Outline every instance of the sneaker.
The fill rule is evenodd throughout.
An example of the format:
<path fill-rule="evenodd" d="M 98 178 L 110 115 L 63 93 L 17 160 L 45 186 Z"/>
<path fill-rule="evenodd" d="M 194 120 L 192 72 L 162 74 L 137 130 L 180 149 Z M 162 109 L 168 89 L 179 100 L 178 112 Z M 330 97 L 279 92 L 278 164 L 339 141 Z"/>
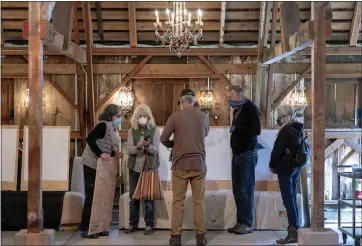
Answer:
<path fill-rule="evenodd" d="M 93 239 L 95 239 L 99 237 L 99 236 L 100 235 L 96 234 L 89 235 L 87 231 L 81 231 L 80 234 L 82 238 Z"/>
<path fill-rule="evenodd" d="M 105 231 L 97 234 L 100 236 L 109 236 L 109 232 L 107 231 Z"/>
<path fill-rule="evenodd" d="M 233 232 L 236 234 L 245 234 L 252 233 L 253 231 L 253 229 L 252 228 L 245 225 L 240 225 L 239 228 L 238 228 Z"/>
<path fill-rule="evenodd" d="M 169 245 L 172 246 L 181 246 L 181 236 L 171 236 L 170 240 L 169 241 Z"/>
<path fill-rule="evenodd" d="M 138 228 L 134 226 L 129 226 L 129 227 L 125 229 L 124 233 L 127 234 L 131 234 L 138 231 Z"/>
<path fill-rule="evenodd" d="M 237 223 L 232 227 L 227 229 L 228 232 L 231 233 L 235 233 L 235 229 L 236 230 L 241 226 L 239 225 L 241 224 Z"/>
<path fill-rule="evenodd" d="M 199 246 L 205 246 L 207 244 L 207 240 L 205 236 L 205 233 L 201 234 L 196 234 L 196 245 Z"/>
<path fill-rule="evenodd" d="M 146 226 L 145 230 L 144 231 L 144 235 L 150 235 L 154 233 L 154 228 L 150 226 Z"/>

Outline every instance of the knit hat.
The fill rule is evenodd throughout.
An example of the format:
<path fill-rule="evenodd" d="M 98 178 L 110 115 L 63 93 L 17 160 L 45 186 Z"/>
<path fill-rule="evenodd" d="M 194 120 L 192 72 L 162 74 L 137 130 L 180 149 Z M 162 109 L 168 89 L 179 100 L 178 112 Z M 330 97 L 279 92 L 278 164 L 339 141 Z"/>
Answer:
<path fill-rule="evenodd" d="M 295 114 L 295 112 L 293 106 L 289 105 L 284 105 L 280 106 L 277 110 L 277 116 L 279 119 L 287 116 L 294 116 Z"/>

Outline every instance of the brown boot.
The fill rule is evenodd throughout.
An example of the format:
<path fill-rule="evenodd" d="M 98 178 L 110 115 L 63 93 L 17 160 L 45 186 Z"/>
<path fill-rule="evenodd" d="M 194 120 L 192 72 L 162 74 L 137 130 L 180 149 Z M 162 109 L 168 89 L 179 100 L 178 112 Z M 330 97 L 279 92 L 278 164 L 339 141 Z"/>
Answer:
<path fill-rule="evenodd" d="M 276 241 L 278 245 L 279 244 L 284 244 L 297 243 L 298 241 L 298 228 L 297 228 L 294 226 L 289 226 L 288 229 L 288 234 L 286 238 L 284 239 L 280 239 Z"/>
<path fill-rule="evenodd" d="M 199 246 L 205 246 L 207 244 L 207 240 L 205 236 L 205 233 L 201 233 L 203 234 L 196 234 L 196 245 Z"/>

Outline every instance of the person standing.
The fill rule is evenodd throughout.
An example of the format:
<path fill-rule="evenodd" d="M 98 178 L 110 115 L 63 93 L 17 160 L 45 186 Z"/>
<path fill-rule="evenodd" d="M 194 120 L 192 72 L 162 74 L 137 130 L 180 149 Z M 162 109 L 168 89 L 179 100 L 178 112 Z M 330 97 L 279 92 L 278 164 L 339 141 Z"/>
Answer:
<path fill-rule="evenodd" d="M 119 152 L 119 146 L 120 140 L 118 128 L 120 126 L 122 117 L 122 109 L 120 106 L 113 104 L 109 104 L 99 116 L 99 120 L 97 124 L 88 135 L 86 141 L 86 147 L 83 153 L 81 162 L 83 165 L 85 189 L 85 198 L 82 215 L 82 220 L 80 228 L 81 232 L 81 237 L 94 239 L 100 236 L 108 236 L 110 232 L 106 231 L 98 234 L 89 235 L 88 233 L 90 221 L 93 199 L 94 189 L 96 177 L 97 162 L 99 158 L 106 160 L 112 157 L 122 158 L 123 154 Z"/>
<path fill-rule="evenodd" d="M 279 244 L 297 243 L 298 242 L 299 214 L 297 202 L 297 185 L 300 173 L 300 168 L 294 165 L 292 156 L 296 156 L 297 151 L 300 144 L 299 136 L 303 134 L 303 124 L 296 121 L 294 108 L 290 105 L 283 105 L 277 109 L 277 124 L 281 127 L 278 133 L 271 155 L 269 166 L 271 172 L 277 174 L 281 193 L 284 205 L 287 211 L 288 221 L 288 233 L 287 238 L 275 241 Z"/>
<path fill-rule="evenodd" d="M 204 200 L 206 171 L 205 154 L 205 138 L 208 134 L 209 130 L 209 123 L 208 114 L 200 111 L 200 106 L 195 98 L 195 93 L 189 89 L 185 89 L 181 92 L 179 102 L 181 106 L 181 111 L 174 113 L 168 120 L 164 128 L 160 138 L 161 143 L 168 148 L 173 148 L 172 155 L 172 186 L 173 196 L 172 209 L 170 245 L 175 246 L 181 245 L 182 227 L 184 211 L 184 205 L 188 184 L 191 184 L 194 212 L 193 210 L 197 245 L 206 245 L 207 241 L 205 235 L 206 231 L 205 222 Z M 173 133 L 173 140 L 169 139 Z"/>
<path fill-rule="evenodd" d="M 230 128 L 231 136 L 230 144 L 232 151 L 232 186 L 234 198 L 237 210 L 237 214 L 236 223 L 233 227 L 228 229 L 228 232 L 238 234 L 243 234 L 252 233 L 254 197 L 255 179 L 255 169 L 258 160 L 257 147 L 257 136 L 261 134 L 260 112 L 258 108 L 255 104 L 245 97 L 245 90 L 240 87 L 234 87 L 228 94 L 229 99 L 228 102 L 233 111 L 233 120 Z"/>
<path fill-rule="evenodd" d="M 153 138 L 155 133 L 156 127 L 155 121 L 150 108 L 144 104 L 140 104 L 135 110 L 131 118 L 131 127 L 128 132 L 128 136 L 127 151 L 129 155 L 128 161 L 129 175 L 129 186 L 130 204 L 129 202 L 130 216 L 129 226 L 125 231 L 126 234 L 130 234 L 138 231 L 140 201 L 133 199 L 133 196 L 141 173 L 144 169 L 151 170 L 155 167 L 158 168 L 159 164 L 158 152 L 157 148 L 153 143 Z M 144 200 L 145 220 L 146 227 L 144 231 L 145 236 L 154 233 L 154 201 L 148 200 Z M 147 166 L 145 167 L 146 156 L 147 158 Z"/>

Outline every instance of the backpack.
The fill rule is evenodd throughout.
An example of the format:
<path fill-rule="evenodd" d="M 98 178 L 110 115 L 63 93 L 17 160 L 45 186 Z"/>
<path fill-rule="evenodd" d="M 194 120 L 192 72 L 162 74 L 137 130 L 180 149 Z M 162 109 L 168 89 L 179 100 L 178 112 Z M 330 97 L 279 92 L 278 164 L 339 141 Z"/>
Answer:
<path fill-rule="evenodd" d="M 296 153 L 294 163 L 295 167 L 297 167 L 301 168 L 305 167 L 310 164 L 311 149 L 310 144 L 307 142 L 308 136 L 305 132 L 305 137 L 302 132 L 302 134 L 298 133 L 296 129 L 294 127 L 290 127 L 297 133 L 298 137 L 298 142 L 300 143 L 296 151 Z M 289 149 L 286 151 L 290 153 Z"/>

